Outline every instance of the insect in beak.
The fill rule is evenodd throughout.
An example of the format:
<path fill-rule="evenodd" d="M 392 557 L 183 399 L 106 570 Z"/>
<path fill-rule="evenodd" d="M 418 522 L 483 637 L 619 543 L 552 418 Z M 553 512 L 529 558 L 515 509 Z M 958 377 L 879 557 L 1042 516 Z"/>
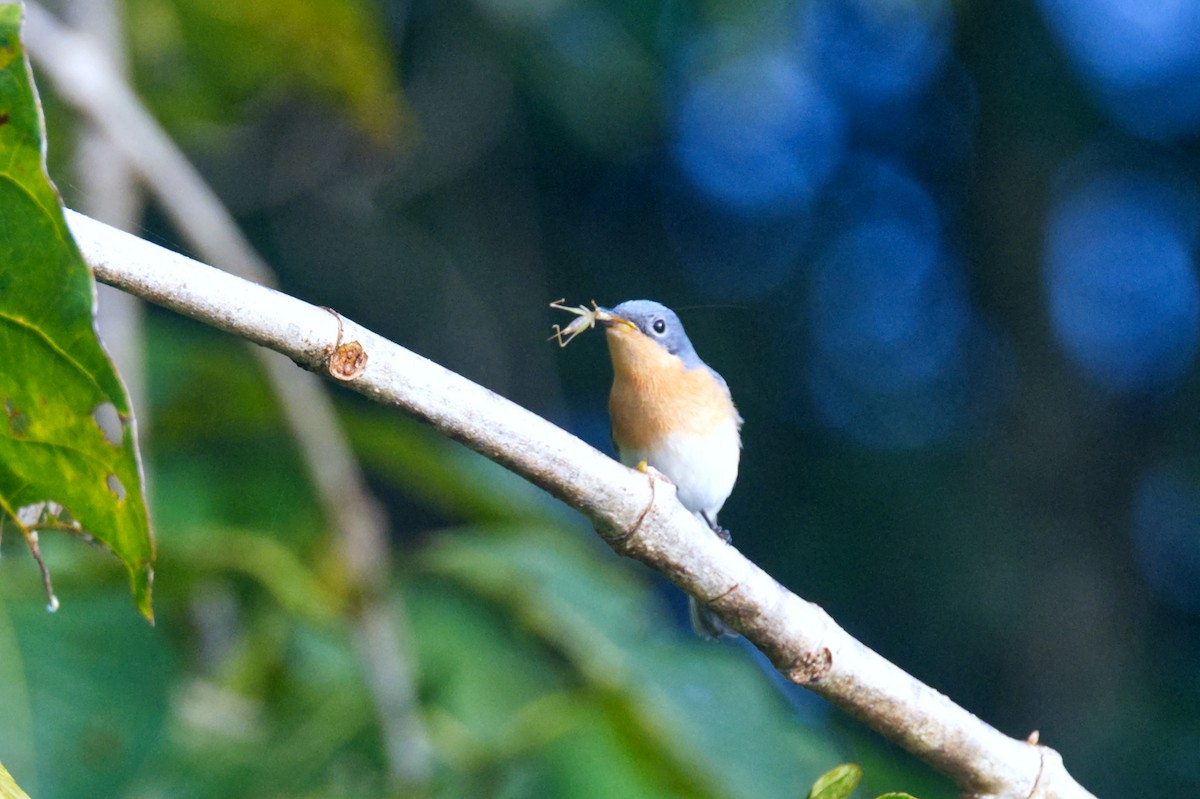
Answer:
<path fill-rule="evenodd" d="M 606 324 L 613 323 L 620 323 L 636 328 L 632 323 L 614 314 L 608 309 L 598 306 L 593 299 L 591 309 L 583 305 L 571 307 L 563 305 L 565 298 L 551 303 L 549 307 L 575 314 L 577 318 L 573 320 L 565 327 L 553 326 L 553 333 L 547 340 L 556 340 L 560 347 L 565 347 L 578 335 L 584 331 L 593 328 L 597 322 Z"/>

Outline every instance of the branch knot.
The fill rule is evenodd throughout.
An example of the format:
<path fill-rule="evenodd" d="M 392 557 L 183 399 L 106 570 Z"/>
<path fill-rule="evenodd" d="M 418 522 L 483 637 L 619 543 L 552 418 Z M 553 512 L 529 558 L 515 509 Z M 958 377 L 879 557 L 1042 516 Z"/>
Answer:
<path fill-rule="evenodd" d="M 332 377 L 341 381 L 349 381 L 359 376 L 365 370 L 368 357 L 364 348 L 360 342 L 354 341 L 343 343 L 344 330 L 342 317 L 334 310 L 324 306 L 320 306 L 334 316 L 338 325 L 337 339 L 327 359 L 327 370 Z"/>

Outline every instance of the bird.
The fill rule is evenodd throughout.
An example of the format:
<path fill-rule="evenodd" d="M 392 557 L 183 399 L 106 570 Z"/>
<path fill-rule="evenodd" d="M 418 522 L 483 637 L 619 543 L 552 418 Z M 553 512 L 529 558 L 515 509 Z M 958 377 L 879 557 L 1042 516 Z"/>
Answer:
<path fill-rule="evenodd" d="M 613 368 L 613 381 L 609 401 L 613 441 L 621 462 L 628 466 L 652 467 L 675 485 L 679 501 L 729 544 L 732 536 L 717 524 L 717 518 L 737 479 L 741 450 L 741 421 L 726 381 L 699 357 L 676 313 L 656 301 L 630 300 L 600 311 Z M 690 597 L 689 610 L 693 628 L 700 637 L 710 639 L 736 635 L 719 617 Z"/>

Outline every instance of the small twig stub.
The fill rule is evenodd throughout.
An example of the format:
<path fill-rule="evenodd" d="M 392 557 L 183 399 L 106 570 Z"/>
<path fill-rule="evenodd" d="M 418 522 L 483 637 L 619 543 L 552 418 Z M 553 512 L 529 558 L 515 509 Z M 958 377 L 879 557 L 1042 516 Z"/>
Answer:
<path fill-rule="evenodd" d="M 339 345 L 329 359 L 328 370 L 331 376 L 338 380 L 349 381 L 359 376 L 365 369 L 368 358 L 367 353 L 359 341 L 353 341 Z"/>
<path fill-rule="evenodd" d="M 338 332 L 336 341 L 328 358 L 327 369 L 330 375 L 337 380 L 344 381 L 352 380 L 362 374 L 366 367 L 368 357 L 365 349 L 359 341 L 343 342 L 344 327 L 341 315 L 331 308 L 320 306 L 335 317 L 338 325 Z"/>

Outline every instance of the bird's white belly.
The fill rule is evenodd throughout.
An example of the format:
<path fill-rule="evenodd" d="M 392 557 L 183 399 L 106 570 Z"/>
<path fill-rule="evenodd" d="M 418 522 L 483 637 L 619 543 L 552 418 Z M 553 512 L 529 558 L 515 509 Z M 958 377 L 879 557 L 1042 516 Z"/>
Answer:
<path fill-rule="evenodd" d="M 643 460 L 666 476 L 677 487 L 679 501 L 692 513 L 703 513 L 713 520 L 730 494 L 737 477 L 740 454 L 740 439 L 736 424 L 732 422 L 727 425 L 722 425 L 706 435 L 684 434 L 671 434 L 653 451 L 621 452 L 621 461 L 633 467 Z"/>

